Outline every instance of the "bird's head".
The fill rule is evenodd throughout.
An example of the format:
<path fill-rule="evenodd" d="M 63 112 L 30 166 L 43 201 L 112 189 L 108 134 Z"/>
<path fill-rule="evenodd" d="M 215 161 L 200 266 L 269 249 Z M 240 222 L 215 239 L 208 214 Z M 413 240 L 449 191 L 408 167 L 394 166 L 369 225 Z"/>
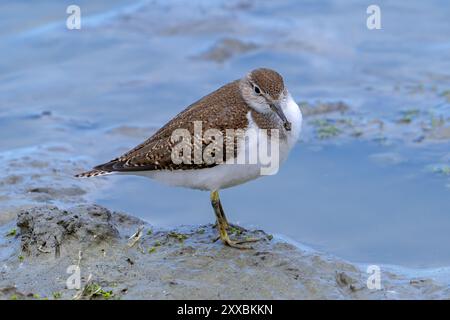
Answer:
<path fill-rule="evenodd" d="M 257 112 L 265 114 L 275 114 L 283 123 L 284 128 L 289 132 L 291 129 L 291 124 L 286 117 L 283 110 L 286 103 L 288 92 L 284 85 L 283 77 L 280 74 L 273 70 L 265 68 L 260 68 L 252 71 L 240 80 L 240 88 L 242 96 L 249 106 Z"/>

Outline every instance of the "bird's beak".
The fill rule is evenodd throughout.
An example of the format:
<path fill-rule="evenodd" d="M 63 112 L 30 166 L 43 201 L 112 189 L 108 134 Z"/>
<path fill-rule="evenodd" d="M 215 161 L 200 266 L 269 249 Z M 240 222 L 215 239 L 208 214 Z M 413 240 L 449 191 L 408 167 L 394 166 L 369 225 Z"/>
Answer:
<path fill-rule="evenodd" d="M 271 102 L 270 107 L 280 118 L 283 122 L 284 128 L 288 131 L 292 130 L 291 129 L 291 122 L 288 121 L 283 111 L 282 110 L 281 105 L 278 103 L 272 103 Z"/>

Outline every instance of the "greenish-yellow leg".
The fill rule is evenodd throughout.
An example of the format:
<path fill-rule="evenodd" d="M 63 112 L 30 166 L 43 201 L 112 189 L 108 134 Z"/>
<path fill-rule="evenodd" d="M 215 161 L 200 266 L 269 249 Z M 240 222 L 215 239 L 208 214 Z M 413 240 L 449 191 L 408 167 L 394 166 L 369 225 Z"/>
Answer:
<path fill-rule="evenodd" d="M 212 191 L 210 196 L 212 205 L 216 215 L 217 224 L 217 228 L 219 232 L 219 237 L 223 243 L 231 247 L 242 249 L 251 249 L 251 247 L 244 246 L 240 245 L 243 243 L 259 241 L 259 239 L 248 239 L 240 241 L 234 241 L 230 239 L 228 235 L 227 230 L 230 226 L 227 220 L 221 204 L 218 191 Z"/>
<path fill-rule="evenodd" d="M 246 231 L 246 229 L 240 226 L 233 224 L 229 223 L 227 219 L 220 200 L 218 193 L 218 191 L 214 191 L 217 192 L 218 204 L 221 220 L 227 230 L 229 230 L 232 228 L 238 230 L 242 232 Z M 217 220 L 213 227 L 216 228 L 218 227 L 218 223 Z M 211 202 L 212 200 L 212 195 L 211 197 Z M 219 239 L 218 237 L 217 240 Z"/>

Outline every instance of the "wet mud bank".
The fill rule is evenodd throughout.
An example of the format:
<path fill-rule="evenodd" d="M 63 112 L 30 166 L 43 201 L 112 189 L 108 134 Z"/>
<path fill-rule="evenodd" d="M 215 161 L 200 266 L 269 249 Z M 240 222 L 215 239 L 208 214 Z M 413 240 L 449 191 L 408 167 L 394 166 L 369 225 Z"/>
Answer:
<path fill-rule="evenodd" d="M 80 205 L 64 210 L 52 205 L 42 205 L 18 210 L 17 218 L 1 226 L 2 238 L 0 244 L 0 299 L 369 299 L 450 298 L 448 287 L 429 278 L 418 277 L 411 278 L 390 272 L 381 272 L 381 289 L 369 289 L 366 282 L 371 275 L 362 267 L 319 252 L 301 248 L 258 230 L 245 231 L 234 229 L 230 231 L 235 238 L 257 237 L 261 239 L 249 250 L 239 250 L 227 247 L 218 241 L 214 242 L 216 231 L 212 225 L 188 226 L 170 230 L 160 230 L 139 219 L 124 213 L 114 212 L 97 205 Z"/>

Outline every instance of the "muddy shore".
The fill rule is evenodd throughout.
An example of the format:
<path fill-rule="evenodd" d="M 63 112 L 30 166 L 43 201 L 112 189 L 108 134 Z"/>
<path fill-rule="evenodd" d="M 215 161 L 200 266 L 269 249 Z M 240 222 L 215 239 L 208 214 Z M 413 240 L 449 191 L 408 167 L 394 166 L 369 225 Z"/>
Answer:
<path fill-rule="evenodd" d="M 248 250 L 238 250 L 224 246 L 219 242 L 213 242 L 217 231 L 210 225 L 181 227 L 171 230 L 159 230 L 139 219 L 123 213 L 114 212 L 97 205 L 83 205 L 64 210 L 54 206 L 44 205 L 18 210 L 16 218 L 0 227 L 2 238 L 0 242 L 0 299 L 397 299 L 450 298 L 449 287 L 430 278 L 418 277 L 412 278 L 383 270 L 380 289 L 368 289 L 367 282 L 369 275 L 363 267 L 328 255 L 294 245 L 260 231 L 245 231 L 233 230 L 233 238 L 257 237 L 261 239 Z M 79 289 L 73 288 L 75 271 L 79 266 Z"/>

